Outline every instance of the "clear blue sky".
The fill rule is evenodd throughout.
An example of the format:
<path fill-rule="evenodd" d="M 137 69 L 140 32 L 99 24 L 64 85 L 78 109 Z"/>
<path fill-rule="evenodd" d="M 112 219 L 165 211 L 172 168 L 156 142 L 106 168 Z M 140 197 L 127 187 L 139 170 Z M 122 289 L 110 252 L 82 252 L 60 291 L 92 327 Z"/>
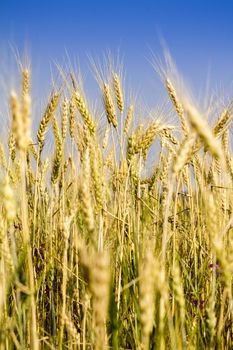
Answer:
<path fill-rule="evenodd" d="M 120 0 L 116 1 L 92 0 L 0 0 L 0 52 L 8 47 L 9 43 L 13 43 L 20 51 L 27 45 L 32 58 L 32 62 L 40 72 L 41 77 L 48 77 L 51 60 L 62 61 L 65 55 L 65 48 L 71 57 L 75 56 L 79 57 L 81 67 L 85 70 L 86 53 L 100 56 L 108 49 L 115 53 L 119 50 L 124 59 L 126 75 L 137 90 L 139 87 L 151 101 L 157 92 L 156 77 L 148 60 L 151 56 L 150 49 L 157 55 L 163 54 L 159 39 L 159 33 L 163 36 L 179 69 L 193 84 L 196 89 L 199 84 L 203 86 L 209 71 L 214 88 L 221 85 L 228 90 L 233 86 L 233 0 L 182 0 L 178 1 L 158 0 Z"/>

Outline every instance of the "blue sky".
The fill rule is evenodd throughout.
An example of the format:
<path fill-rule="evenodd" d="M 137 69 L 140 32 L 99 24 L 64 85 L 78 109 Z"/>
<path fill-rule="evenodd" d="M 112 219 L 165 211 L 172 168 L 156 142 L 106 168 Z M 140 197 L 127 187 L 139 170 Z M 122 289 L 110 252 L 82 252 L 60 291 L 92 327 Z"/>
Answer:
<path fill-rule="evenodd" d="M 116 55 L 119 50 L 124 60 L 126 75 L 132 86 L 148 98 L 148 102 L 152 101 L 161 88 L 151 65 L 148 61 L 151 57 L 151 50 L 157 55 L 162 55 L 162 51 L 159 36 L 163 37 L 179 69 L 197 91 L 199 86 L 203 87 L 209 73 L 213 88 L 222 88 L 232 92 L 233 80 L 233 0 L 227 0 L 218 1 L 212 0 L 195 1 L 141 0 L 95 1 L 81 0 L 0 0 L 0 59 L 11 43 L 22 52 L 26 45 L 32 60 L 32 65 L 43 83 L 49 79 L 50 65 L 53 60 L 63 62 L 66 49 L 71 57 L 78 57 L 82 70 L 86 71 L 87 54 L 102 57 L 103 53 L 109 50 Z"/>

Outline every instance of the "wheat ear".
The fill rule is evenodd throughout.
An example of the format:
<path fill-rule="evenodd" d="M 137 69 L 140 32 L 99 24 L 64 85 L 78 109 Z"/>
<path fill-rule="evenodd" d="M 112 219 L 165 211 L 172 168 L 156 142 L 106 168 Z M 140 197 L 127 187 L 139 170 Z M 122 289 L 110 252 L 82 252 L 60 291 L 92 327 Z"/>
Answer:
<path fill-rule="evenodd" d="M 189 103 L 186 103 L 185 107 L 185 111 L 190 122 L 192 128 L 193 128 L 204 144 L 205 146 L 213 156 L 218 158 L 222 160 L 224 159 L 223 154 L 222 148 L 220 143 L 214 136 L 206 121 L 203 118 L 194 106 Z"/>
<path fill-rule="evenodd" d="M 91 134 L 94 134 L 96 130 L 96 127 L 91 115 L 87 107 L 87 105 L 84 99 L 81 94 L 77 91 L 74 94 L 74 98 L 78 109 L 80 114 L 83 118 Z"/>
<path fill-rule="evenodd" d="M 113 101 L 109 85 L 105 83 L 104 82 L 103 91 L 103 98 L 107 119 L 110 125 L 112 124 L 116 129 L 118 126 L 118 122 L 114 104 Z"/>
<path fill-rule="evenodd" d="M 180 121 L 182 130 L 183 130 L 185 137 L 188 133 L 188 127 L 184 114 L 184 110 L 181 103 L 179 101 L 174 87 L 170 80 L 167 77 L 166 82 L 166 87 L 170 98 L 174 106 L 178 116 L 179 116 Z"/>
<path fill-rule="evenodd" d="M 49 122 L 53 115 L 57 107 L 59 101 L 60 95 L 59 93 L 54 93 L 56 94 L 53 94 L 48 104 L 45 112 L 40 123 L 39 128 L 37 134 L 38 143 L 39 147 L 39 152 L 40 154 L 44 146 L 44 142 L 47 129 Z"/>
<path fill-rule="evenodd" d="M 122 89 L 120 79 L 120 77 L 115 73 L 113 76 L 114 90 L 118 108 L 121 113 L 124 111 L 124 103 Z"/>

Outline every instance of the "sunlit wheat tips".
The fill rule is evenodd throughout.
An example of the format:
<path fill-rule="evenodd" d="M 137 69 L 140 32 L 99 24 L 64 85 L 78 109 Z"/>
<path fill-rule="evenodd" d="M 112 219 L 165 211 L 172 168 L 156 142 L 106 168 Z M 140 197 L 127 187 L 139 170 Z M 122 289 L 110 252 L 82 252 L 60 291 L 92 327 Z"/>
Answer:
<path fill-rule="evenodd" d="M 91 134 L 94 134 L 96 129 L 96 126 L 91 115 L 91 114 L 88 109 L 85 101 L 81 94 L 77 91 L 75 91 L 74 95 L 74 99 L 77 107 L 87 126 Z"/>
<path fill-rule="evenodd" d="M 21 107 L 22 119 L 23 129 L 22 131 L 24 135 L 25 141 L 24 140 L 25 145 L 24 145 L 26 150 L 28 146 L 30 141 L 31 135 L 31 106 L 30 85 L 30 73 L 28 69 L 24 69 L 22 72 L 22 96 Z"/>
<path fill-rule="evenodd" d="M 188 133 L 188 127 L 186 119 L 185 121 L 184 111 L 183 107 L 181 103 L 178 99 L 175 89 L 169 78 L 167 78 L 165 82 L 166 84 L 167 90 L 171 100 L 179 117 L 181 125 L 181 127 L 184 133 L 184 135 L 187 135 Z"/>
<path fill-rule="evenodd" d="M 62 112 L 62 135 L 63 141 L 66 137 L 67 130 L 68 124 L 68 120 L 69 106 L 68 99 L 66 98 L 63 100 L 61 114 Z"/>
<path fill-rule="evenodd" d="M 200 138 L 204 144 L 204 145 L 213 156 L 223 160 L 223 153 L 222 148 L 220 143 L 214 136 L 205 119 L 191 103 L 187 102 L 185 105 L 185 112 L 187 116 L 192 128 L 197 134 Z"/>
<path fill-rule="evenodd" d="M 118 123 L 117 116 L 114 103 L 112 97 L 111 91 L 109 85 L 105 83 L 104 82 L 103 89 L 103 100 L 107 119 L 110 125 L 112 124 L 115 127 L 113 128 L 117 128 L 118 127 Z"/>
<path fill-rule="evenodd" d="M 91 182 L 91 176 L 90 157 L 90 153 L 89 148 L 86 148 L 83 155 L 82 172 L 81 174 L 82 178 L 82 182 L 79 189 L 80 193 L 80 197 L 82 205 L 81 210 L 83 214 L 83 219 L 84 223 L 86 226 L 88 233 L 93 234 L 95 229 L 95 223 L 94 212 L 92 203 Z"/>
<path fill-rule="evenodd" d="M 52 117 L 53 127 L 56 143 L 56 148 L 55 155 L 53 160 L 51 176 L 51 181 L 54 185 L 56 183 L 58 179 L 59 173 L 62 157 L 62 140 L 59 129 L 56 117 L 54 116 Z"/>
<path fill-rule="evenodd" d="M 219 137 L 224 130 L 225 129 L 227 128 L 227 124 L 229 123 L 232 118 L 232 117 L 228 109 L 225 109 L 220 115 L 215 125 L 213 130 L 213 134 L 217 137 Z"/>
<path fill-rule="evenodd" d="M 192 149 L 194 145 L 196 138 L 194 133 L 190 133 L 188 137 L 186 137 L 186 138 L 179 147 L 177 151 L 176 155 L 173 161 L 173 170 L 174 174 L 178 174 L 182 169 L 185 165 L 189 159 L 191 152 L 192 154 Z"/>
<path fill-rule="evenodd" d="M 59 93 L 54 93 L 51 98 L 48 104 L 45 112 L 41 120 L 37 134 L 37 138 L 39 147 L 39 152 L 40 154 L 42 150 L 44 145 L 45 137 L 48 125 L 57 107 L 59 101 L 60 95 Z"/>
<path fill-rule="evenodd" d="M 22 149 L 24 145 L 23 140 L 24 137 L 23 132 L 23 126 L 22 115 L 20 109 L 20 105 L 18 97 L 14 90 L 13 92 L 12 90 L 10 98 L 10 103 L 12 119 L 12 132 L 15 138 L 17 148 L 21 150 Z"/>
<path fill-rule="evenodd" d="M 154 141 L 159 129 L 159 121 L 153 121 L 150 126 L 135 140 L 134 153 L 136 154 L 140 152 L 140 150 L 145 150 L 149 148 L 153 142 Z"/>
<path fill-rule="evenodd" d="M 14 134 L 12 130 L 11 130 L 9 134 L 8 143 L 8 148 L 10 157 L 12 161 L 14 161 L 16 156 L 16 142 Z"/>
<path fill-rule="evenodd" d="M 176 145 L 178 145 L 178 141 L 176 137 L 171 133 L 170 128 L 165 126 L 160 132 L 160 135 L 165 138 L 173 144 Z"/>
<path fill-rule="evenodd" d="M 129 107 L 125 121 L 124 128 L 124 133 L 127 134 L 129 130 L 129 128 L 133 118 L 134 108 L 135 107 L 131 104 Z"/>
<path fill-rule="evenodd" d="M 73 93 L 72 95 L 69 104 L 69 131 L 71 140 L 75 139 L 74 138 L 76 125 L 76 106 L 75 97 Z"/>
<path fill-rule="evenodd" d="M 108 124 L 104 132 L 102 147 L 104 149 L 106 148 L 109 140 L 110 130 L 110 126 L 109 128 Z"/>
<path fill-rule="evenodd" d="M 94 147 L 94 145 L 93 144 L 90 148 L 90 161 L 92 177 L 92 181 L 94 186 L 95 197 L 96 201 L 96 209 L 99 210 L 104 206 L 104 181 L 104 176 L 102 172 L 102 162 L 100 150 L 99 151 L 98 147 Z"/>
<path fill-rule="evenodd" d="M 121 84 L 120 77 L 115 73 L 113 76 L 114 87 L 115 95 L 117 103 L 118 108 L 121 113 L 122 113 L 124 109 L 124 105 L 123 94 Z"/>

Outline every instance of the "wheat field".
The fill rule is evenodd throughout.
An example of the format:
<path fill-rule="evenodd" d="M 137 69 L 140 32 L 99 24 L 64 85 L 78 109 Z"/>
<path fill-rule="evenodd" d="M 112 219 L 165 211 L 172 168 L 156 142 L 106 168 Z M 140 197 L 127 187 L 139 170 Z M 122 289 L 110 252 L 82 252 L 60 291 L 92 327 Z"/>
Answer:
<path fill-rule="evenodd" d="M 144 112 L 126 90 L 122 73 L 110 64 L 103 74 L 96 72 L 99 89 L 99 109 L 94 109 L 79 78 L 71 71 L 62 71 L 62 83 L 53 85 L 43 113 L 36 119 L 32 112 L 34 103 L 31 92 L 33 74 L 27 66 L 20 66 L 21 87 L 8 93 L 9 127 L 0 144 L 0 350 L 23 349 L 126 349 L 188 349 L 233 349 L 233 310 L 232 287 L 233 257 L 233 162 L 231 144 L 233 103 L 227 98 L 215 97 L 205 110 L 192 99 L 180 82 L 178 76 L 165 66 L 158 69 L 166 94 L 166 108 Z M 37 120 L 36 133 L 31 132 Z"/>

